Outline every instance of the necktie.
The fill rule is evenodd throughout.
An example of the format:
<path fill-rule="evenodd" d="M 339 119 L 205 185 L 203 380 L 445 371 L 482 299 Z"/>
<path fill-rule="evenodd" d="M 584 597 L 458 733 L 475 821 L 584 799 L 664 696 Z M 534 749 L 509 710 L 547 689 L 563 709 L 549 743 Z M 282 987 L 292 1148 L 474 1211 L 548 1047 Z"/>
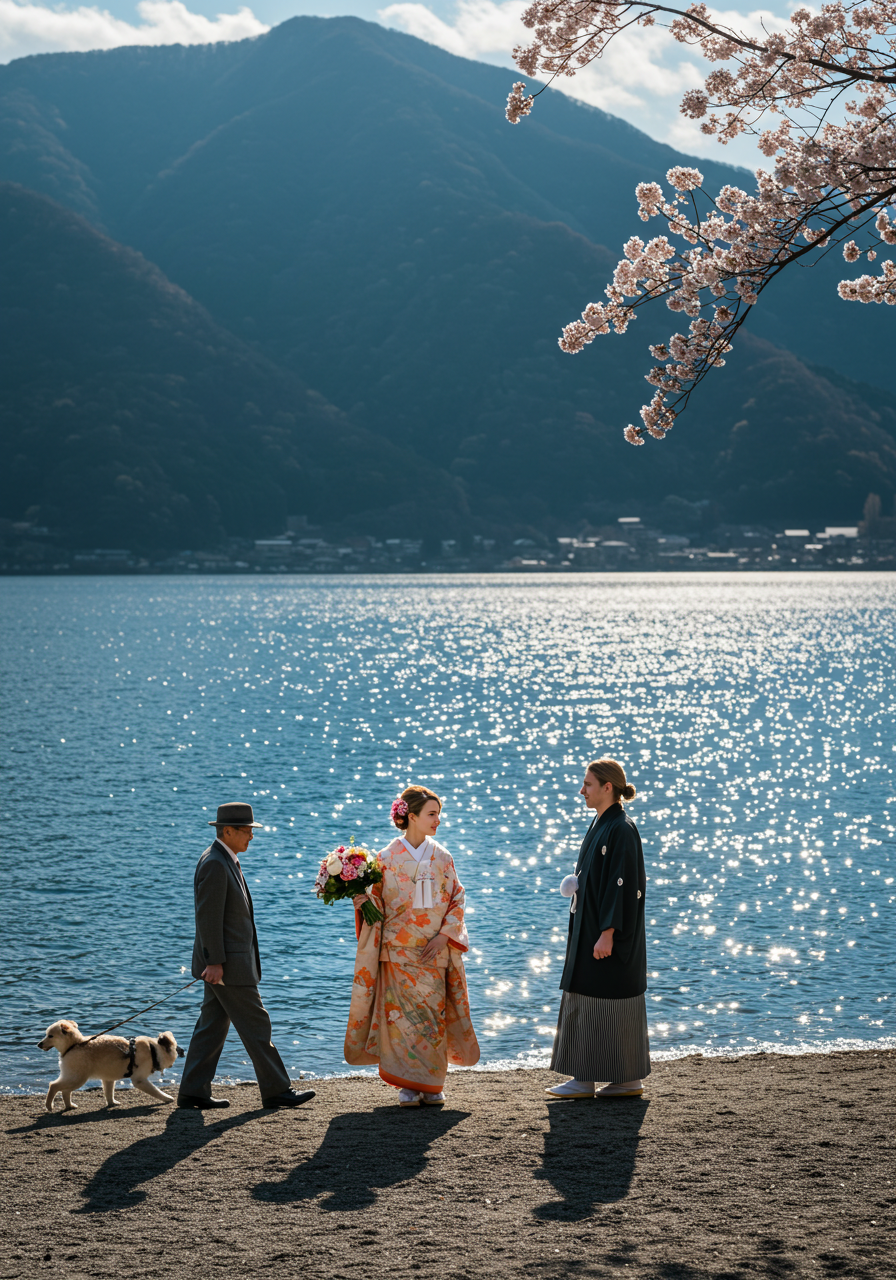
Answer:
<path fill-rule="evenodd" d="M 239 858 L 235 859 L 235 863 L 242 891 L 246 900 L 248 906 L 250 902 L 248 889 L 243 875 Z"/>

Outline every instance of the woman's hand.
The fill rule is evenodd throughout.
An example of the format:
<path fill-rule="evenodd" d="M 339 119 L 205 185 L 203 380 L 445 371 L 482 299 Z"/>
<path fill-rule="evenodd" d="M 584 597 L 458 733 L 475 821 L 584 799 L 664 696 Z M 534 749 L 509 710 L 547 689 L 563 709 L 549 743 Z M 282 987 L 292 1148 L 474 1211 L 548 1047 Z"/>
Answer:
<path fill-rule="evenodd" d="M 357 912 L 361 910 L 365 902 L 372 901 L 369 893 L 365 891 L 365 893 L 354 896 L 352 900 L 353 902 L 355 911 Z"/>
<path fill-rule="evenodd" d="M 449 940 L 446 935 L 439 933 L 428 942 L 421 952 L 421 963 L 430 963 L 448 944 Z"/>
<path fill-rule="evenodd" d="M 605 958 L 609 958 L 612 953 L 614 928 L 610 928 L 602 932 L 593 949 L 593 955 L 596 960 L 601 960 Z"/>

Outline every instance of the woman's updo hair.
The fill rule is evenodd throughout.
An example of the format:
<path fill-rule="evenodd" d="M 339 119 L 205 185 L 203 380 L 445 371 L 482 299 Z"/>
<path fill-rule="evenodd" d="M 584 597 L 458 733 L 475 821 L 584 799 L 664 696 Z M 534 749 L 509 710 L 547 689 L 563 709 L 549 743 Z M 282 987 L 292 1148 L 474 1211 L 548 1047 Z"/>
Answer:
<path fill-rule="evenodd" d="M 632 801 L 636 796 L 636 788 L 627 782 L 624 768 L 615 760 L 608 757 L 589 763 L 587 770 L 602 783 L 610 783 L 613 788 L 615 801 L 622 799 Z"/>
<path fill-rule="evenodd" d="M 401 794 L 400 800 L 404 802 L 401 808 L 406 808 L 403 813 L 394 811 L 397 807 L 393 804 L 392 820 L 397 828 L 405 831 L 408 826 L 408 813 L 419 815 L 429 801 L 435 800 L 441 809 L 442 801 L 436 793 L 426 787 L 412 785 L 405 789 Z"/>

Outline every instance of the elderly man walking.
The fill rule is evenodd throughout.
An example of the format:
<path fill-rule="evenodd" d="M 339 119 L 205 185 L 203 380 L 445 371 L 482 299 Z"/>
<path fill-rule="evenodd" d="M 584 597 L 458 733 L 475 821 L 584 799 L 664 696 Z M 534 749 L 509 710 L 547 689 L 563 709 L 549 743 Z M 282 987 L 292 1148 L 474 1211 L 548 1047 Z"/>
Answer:
<path fill-rule="evenodd" d="M 216 841 L 201 855 L 194 877 L 196 932 L 192 963 L 192 976 L 205 980 L 204 999 L 187 1055 L 178 1097 L 178 1107 L 203 1109 L 228 1107 L 229 1101 L 212 1097 L 211 1084 L 231 1023 L 235 1028 L 253 1064 L 265 1109 L 297 1107 L 315 1096 L 313 1089 L 298 1093 L 291 1088 L 289 1075 L 271 1039 L 271 1021 L 258 992 L 261 964 L 251 896 L 238 857 L 246 852 L 257 826 L 251 804 L 231 803 L 218 806 L 216 820 L 207 824 L 216 828 Z"/>

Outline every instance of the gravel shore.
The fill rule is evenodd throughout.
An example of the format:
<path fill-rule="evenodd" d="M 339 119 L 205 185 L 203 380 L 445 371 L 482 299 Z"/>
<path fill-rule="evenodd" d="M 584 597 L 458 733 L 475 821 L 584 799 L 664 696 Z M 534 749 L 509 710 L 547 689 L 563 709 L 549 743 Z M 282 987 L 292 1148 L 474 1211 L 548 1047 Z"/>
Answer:
<path fill-rule="evenodd" d="M 264 1112 L 254 1085 L 215 1090 L 232 1101 L 228 1111 L 186 1112 L 122 1090 L 120 1110 L 106 1110 L 99 1089 L 76 1093 L 77 1112 L 47 1114 L 39 1097 L 2 1097 L 4 1238 L 0 1279 L 50 1274 L 62 1278 L 305 1276 L 318 1280 L 386 1275 L 444 1278 L 640 1276 L 663 1279 L 845 1276 L 853 1280 L 892 1276 L 894 1050 L 805 1056 L 758 1055 L 734 1059 L 689 1058 L 655 1065 L 644 1099 L 547 1103 L 542 1089 L 559 1078 L 541 1071 L 451 1073 L 445 1109 L 398 1109 L 395 1091 L 366 1076 L 301 1083 L 319 1090 L 316 1099 L 298 1112 Z"/>

